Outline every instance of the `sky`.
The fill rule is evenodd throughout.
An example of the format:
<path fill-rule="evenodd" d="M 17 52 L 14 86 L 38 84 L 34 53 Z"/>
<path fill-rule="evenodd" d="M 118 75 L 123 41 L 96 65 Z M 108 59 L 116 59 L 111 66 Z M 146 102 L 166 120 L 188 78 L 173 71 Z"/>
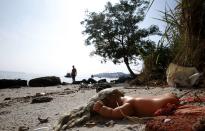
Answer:
<path fill-rule="evenodd" d="M 103 10 L 105 5 L 109 1 L 107 0 L 0 0 L 0 71 L 10 71 L 30 73 L 52 75 L 63 75 L 71 71 L 73 64 L 77 69 L 78 75 L 82 76 L 87 75 L 105 72 L 120 72 L 129 73 L 124 63 L 115 66 L 111 61 L 104 64 L 101 63 L 102 58 L 97 56 L 90 57 L 90 53 L 94 48 L 84 45 L 85 37 L 82 33 L 84 27 L 79 23 L 85 19 L 85 10 L 98 12 Z M 161 18 L 162 14 L 158 12 L 164 10 L 166 1 L 172 8 L 174 4 L 174 0 L 155 0 L 146 17 L 144 22 L 139 25 L 143 28 L 153 24 L 160 26 L 159 27 L 163 30 L 166 24 L 154 18 Z M 140 71 L 141 65 L 132 67 L 135 72 Z M 112 3 L 118 2 L 118 0 L 109 0 Z"/>

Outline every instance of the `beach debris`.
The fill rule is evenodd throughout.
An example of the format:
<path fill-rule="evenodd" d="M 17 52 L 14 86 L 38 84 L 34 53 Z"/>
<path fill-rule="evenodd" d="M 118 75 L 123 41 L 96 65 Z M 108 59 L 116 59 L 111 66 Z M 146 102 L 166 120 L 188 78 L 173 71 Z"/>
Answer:
<path fill-rule="evenodd" d="M 11 97 L 6 97 L 4 100 L 4 101 L 9 100 L 11 100 Z"/>
<path fill-rule="evenodd" d="M 36 96 L 45 96 L 47 94 L 43 92 L 39 93 L 36 93 L 35 97 Z"/>
<path fill-rule="evenodd" d="M 41 97 L 36 97 L 32 99 L 31 104 L 38 103 L 50 102 L 50 101 L 54 99 L 52 97 L 44 96 L 39 96 Z"/>
<path fill-rule="evenodd" d="M 12 105 L 7 102 L 3 102 L 5 103 L 0 103 L 0 109 L 8 106 L 10 106 Z"/>
<path fill-rule="evenodd" d="M 111 88 L 112 86 L 108 83 L 98 83 L 100 84 L 96 84 L 93 86 L 97 89 L 96 90 L 97 93 L 102 90 L 107 88 Z"/>
<path fill-rule="evenodd" d="M 104 124 L 108 127 L 112 127 L 117 123 L 115 121 L 111 120 L 107 122 Z"/>
<path fill-rule="evenodd" d="M 65 88 L 64 91 L 72 90 L 70 88 Z"/>
<path fill-rule="evenodd" d="M 87 127 L 91 128 L 97 125 L 97 123 L 95 122 L 88 122 L 84 125 Z"/>
<path fill-rule="evenodd" d="M 48 118 L 50 117 L 44 118 L 40 118 L 38 115 L 38 119 L 40 123 L 40 124 L 45 123 L 49 122 L 48 121 Z"/>
<path fill-rule="evenodd" d="M 29 127 L 24 126 L 20 126 L 18 129 L 18 131 L 28 131 L 29 129 Z"/>
<path fill-rule="evenodd" d="M 164 119 L 164 123 L 167 123 L 172 120 L 168 118 L 166 119 Z"/>
<path fill-rule="evenodd" d="M 57 88 L 61 88 L 63 86 L 60 85 L 58 86 L 57 87 Z"/>
<path fill-rule="evenodd" d="M 89 85 L 85 83 L 81 83 L 79 87 L 81 88 L 79 89 L 89 89 L 91 87 L 87 86 Z"/>
<path fill-rule="evenodd" d="M 144 131 L 145 129 L 143 128 L 146 128 L 142 125 L 132 125 L 134 126 L 130 125 L 125 128 L 131 131 Z"/>
<path fill-rule="evenodd" d="M 7 110 L 5 111 L 0 112 L 0 115 L 3 115 L 11 113 L 12 112 Z"/>
<path fill-rule="evenodd" d="M 96 88 L 95 85 L 96 84 L 93 84 L 81 83 L 79 87 L 81 89 L 92 89 Z"/>
<path fill-rule="evenodd" d="M 35 131 L 50 131 L 50 127 L 40 127 L 35 129 L 33 130 Z"/>

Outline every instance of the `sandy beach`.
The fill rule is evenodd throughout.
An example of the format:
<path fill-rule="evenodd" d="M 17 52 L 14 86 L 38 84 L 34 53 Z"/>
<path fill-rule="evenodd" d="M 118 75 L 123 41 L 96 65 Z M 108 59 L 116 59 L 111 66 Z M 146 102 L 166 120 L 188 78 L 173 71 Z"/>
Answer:
<path fill-rule="evenodd" d="M 16 89 L 0 89 L 0 131 L 17 131 L 21 126 L 28 127 L 30 131 L 43 131 L 52 130 L 53 125 L 59 118 L 63 114 L 79 107 L 86 104 L 91 97 L 96 94 L 95 89 L 79 89 L 79 85 L 66 85 L 62 86 L 42 87 L 24 87 Z M 138 131 L 144 130 L 145 124 L 137 124 L 130 121 L 126 119 L 120 120 L 115 120 L 115 121 L 103 119 L 99 122 L 91 127 L 83 125 L 80 127 L 75 127 L 70 130 L 77 131 L 83 131 L 87 130 L 100 131 L 106 130 L 117 131 Z M 121 84 L 119 85 L 115 85 L 111 88 L 115 88 L 122 89 L 125 93 L 125 95 L 138 96 L 153 96 L 162 94 L 172 92 L 179 94 L 183 94 L 189 90 L 193 90 L 192 93 L 186 94 L 189 96 L 195 93 L 204 95 L 203 89 L 194 90 L 192 89 L 185 89 L 181 90 L 176 88 L 168 87 L 149 87 L 149 90 L 145 87 L 131 87 L 125 84 Z M 45 93 L 45 96 L 51 97 L 54 99 L 49 102 L 41 103 L 37 103 L 31 104 L 32 99 L 39 93 Z M 38 117 L 44 119 L 48 117 L 48 122 L 44 123 L 39 123 Z"/>

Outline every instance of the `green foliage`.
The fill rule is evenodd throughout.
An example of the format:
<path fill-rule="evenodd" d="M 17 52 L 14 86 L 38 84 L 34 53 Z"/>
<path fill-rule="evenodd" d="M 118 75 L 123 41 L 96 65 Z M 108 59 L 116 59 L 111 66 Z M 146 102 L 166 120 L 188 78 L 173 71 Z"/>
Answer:
<path fill-rule="evenodd" d="M 106 5 L 104 11 L 98 13 L 94 12 L 88 12 L 87 17 L 81 22 L 85 27 L 83 33 L 87 35 L 87 39 L 85 41 L 86 45 L 94 45 L 95 49 L 91 54 L 94 55 L 98 55 L 102 57 L 105 62 L 109 59 L 114 63 L 120 63 L 124 62 L 132 76 L 135 73 L 130 69 L 129 64 L 136 61 L 136 59 L 143 58 L 149 54 L 154 48 L 154 42 L 146 38 L 151 35 L 159 35 L 159 29 L 157 26 L 153 25 L 146 29 L 140 29 L 137 23 L 142 22 L 145 16 L 145 10 L 149 7 L 149 2 L 146 0 L 121 0 L 113 6 L 109 1 Z"/>
<path fill-rule="evenodd" d="M 169 46 L 164 46 L 162 42 L 159 42 L 158 44 L 153 51 L 144 58 L 144 64 L 143 73 L 142 73 L 144 78 L 148 79 L 146 80 L 161 79 L 161 80 L 165 79 L 166 75 L 165 73 L 168 65 L 171 61 L 172 59 L 171 50 Z"/>
<path fill-rule="evenodd" d="M 204 45 L 205 43 L 205 1 L 203 0 L 195 0 L 197 1 L 189 0 L 178 0 L 177 5 L 174 10 L 169 9 L 165 10 L 163 19 L 162 20 L 166 22 L 168 26 L 167 26 L 165 34 L 165 37 L 169 44 L 172 54 L 174 63 L 184 66 L 194 66 L 200 69 L 204 67 L 205 56 L 203 52 L 205 51 Z"/>

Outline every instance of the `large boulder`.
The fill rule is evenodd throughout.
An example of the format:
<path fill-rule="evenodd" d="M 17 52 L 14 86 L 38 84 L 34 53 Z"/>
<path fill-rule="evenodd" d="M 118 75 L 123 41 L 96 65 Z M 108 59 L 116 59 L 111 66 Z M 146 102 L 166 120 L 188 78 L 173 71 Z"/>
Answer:
<path fill-rule="evenodd" d="M 60 85 L 61 83 L 61 81 L 59 77 L 53 76 L 46 76 L 48 77 L 43 77 L 31 79 L 29 82 L 29 86 L 34 87 L 40 87 L 51 86 Z"/>
<path fill-rule="evenodd" d="M 167 82 L 169 86 L 180 87 L 191 87 L 198 83 L 199 78 L 201 75 L 198 70 L 194 67 L 188 67 L 180 66 L 176 64 L 172 63 L 170 63 L 168 67 L 166 72 L 167 78 Z"/>
<path fill-rule="evenodd" d="M 15 80 L 11 79 L 0 79 L 0 89 L 7 88 L 18 88 L 22 86 L 27 86 L 27 81 L 26 80 L 16 79 L 18 80 L 14 79 Z"/>

